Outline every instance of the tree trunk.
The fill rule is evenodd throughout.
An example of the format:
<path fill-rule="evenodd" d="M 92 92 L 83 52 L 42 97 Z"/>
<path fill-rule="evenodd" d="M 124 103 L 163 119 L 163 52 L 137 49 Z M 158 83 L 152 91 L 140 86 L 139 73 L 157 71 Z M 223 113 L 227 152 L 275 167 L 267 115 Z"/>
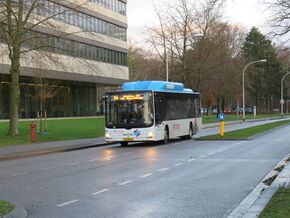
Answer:
<path fill-rule="evenodd" d="M 19 83 L 20 67 L 20 49 L 14 48 L 11 63 L 10 73 L 11 79 L 10 86 L 9 107 L 9 117 L 10 115 L 9 130 L 8 135 L 12 136 L 16 136 L 19 134 L 18 127 L 18 118 L 19 114 L 18 113 L 19 109 L 20 97 L 20 87 Z"/>

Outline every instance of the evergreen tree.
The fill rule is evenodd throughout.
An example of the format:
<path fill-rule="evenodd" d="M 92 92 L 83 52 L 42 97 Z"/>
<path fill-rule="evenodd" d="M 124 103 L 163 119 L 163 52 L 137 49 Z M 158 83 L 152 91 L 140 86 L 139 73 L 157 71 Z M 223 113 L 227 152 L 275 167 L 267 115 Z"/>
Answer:
<path fill-rule="evenodd" d="M 253 27 L 248 34 L 242 47 L 242 55 L 245 59 L 247 63 L 253 61 L 262 60 L 260 59 L 265 59 L 268 61 L 264 63 L 259 63 L 252 65 L 247 71 L 245 76 L 246 78 L 246 88 L 249 93 L 251 98 L 246 102 L 250 102 L 256 105 L 259 112 L 270 112 L 273 108 L 274 103 L 279 104 L 279 93 L 280 81 L 282 77 L 282 66 L 278 59 L 275 48 L 272 44 L 271 40 L 267 39 L 256 27 Z"/>

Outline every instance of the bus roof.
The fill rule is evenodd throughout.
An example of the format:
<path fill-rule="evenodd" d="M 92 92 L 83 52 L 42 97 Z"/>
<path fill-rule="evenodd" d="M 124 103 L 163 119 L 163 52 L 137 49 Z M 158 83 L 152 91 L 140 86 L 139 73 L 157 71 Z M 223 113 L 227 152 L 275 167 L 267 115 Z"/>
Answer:
<path fill-rule="evenodd" d="M 122 90 L 125 91 L 134 91 L 138 90 L 143 91 L 147 90 L 154 91 L 170 92 L 187 93 L 195 93 L 191 90 L 193 89 L 184 88 L 184 85 L 181 83 L 174 82 L 158 81 L 138 81 L 136 82 L 128 82 L 123 84 L 122 86 Z"/>

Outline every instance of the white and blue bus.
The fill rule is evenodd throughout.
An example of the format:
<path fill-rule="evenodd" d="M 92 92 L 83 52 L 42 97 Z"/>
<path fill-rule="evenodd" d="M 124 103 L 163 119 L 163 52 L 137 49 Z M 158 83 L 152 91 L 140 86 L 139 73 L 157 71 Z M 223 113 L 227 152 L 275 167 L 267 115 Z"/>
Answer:
<path fill-rule="evenodd" d="M 105 96 L 105 138 L 107 142 L 119 142 L 123 145 L 127 145 L 128 142 L 149 141 L 162 141 L 166 143 L 171 139 L 179 137 L 189 139 L 201 128 L 201 117 L 200 94 L 189 89 L 184 88 L 184 85 L 180 83 L 160 81 L 140 81 L 124 83 L 121 91 L 107 92 Z"/>

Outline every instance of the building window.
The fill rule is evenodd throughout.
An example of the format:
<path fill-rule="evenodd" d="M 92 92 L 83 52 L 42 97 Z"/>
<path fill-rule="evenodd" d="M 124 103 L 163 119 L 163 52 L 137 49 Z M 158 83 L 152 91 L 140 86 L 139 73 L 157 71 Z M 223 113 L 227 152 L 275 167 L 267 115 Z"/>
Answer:
<path fill-rule="evenodd" d="M 122 15 L 126 16 L 126 3 L 123 2 L 118 0 L 90 0 L 90 1 L 99 5 L 103 7 L 118 13 Z"/>
<path fill-rule="evenodd" d="M 109 49 L 96 46 L 72 40 L 62 38 L 51 35 L 41 33 L 37 32 L 30 32 L 26 34 L 26 41 L 25 39 L 21 47 L 28 49 L 28 48 L 36 50 L 36 49 L 48 52 L 56 53 L 74 57 L 86 59 L 108 63 L 118 65 L 127 66 L 127 54 L 123 52 L 116 51 Z M 0 42 L 5 42 L 1 37 Z"/>
<path fill-rule="evenodd" d="M 63 6 L 52 2 L 43 0 L 39 0 L 40 2 L 42 1 L 44 2 L 38 5 L 40 6 L 36 8 L 34 12 L 35 13 L 41 16 L 45 16 L 47 17 L 52 16 L 53 19 L 59 20 L 68 24 L 76 26 L 81 28 L 87 31 L 99 33 L 125 41 L 127 41 L 126 34 L 127 29 L 122 27 L 106 21 L 102 20 L 98 18 Z M 94 2 L 108 8 L 112 6 L 108 0 L 91 0 Z M 108 31 L 112 29 L 118 29 L 122 34 L 118 35 L 113 33 L 113 31 Z M 30 4 L 32 0 L 28 0 L 24 2 L 27 4 L 27 9 Z M 118 0 L 112 0 L 114 6 Z M 125 2 L 123 8 L 126 8 Z M 115 5 L 114 8 L 115 10 Z"/>

